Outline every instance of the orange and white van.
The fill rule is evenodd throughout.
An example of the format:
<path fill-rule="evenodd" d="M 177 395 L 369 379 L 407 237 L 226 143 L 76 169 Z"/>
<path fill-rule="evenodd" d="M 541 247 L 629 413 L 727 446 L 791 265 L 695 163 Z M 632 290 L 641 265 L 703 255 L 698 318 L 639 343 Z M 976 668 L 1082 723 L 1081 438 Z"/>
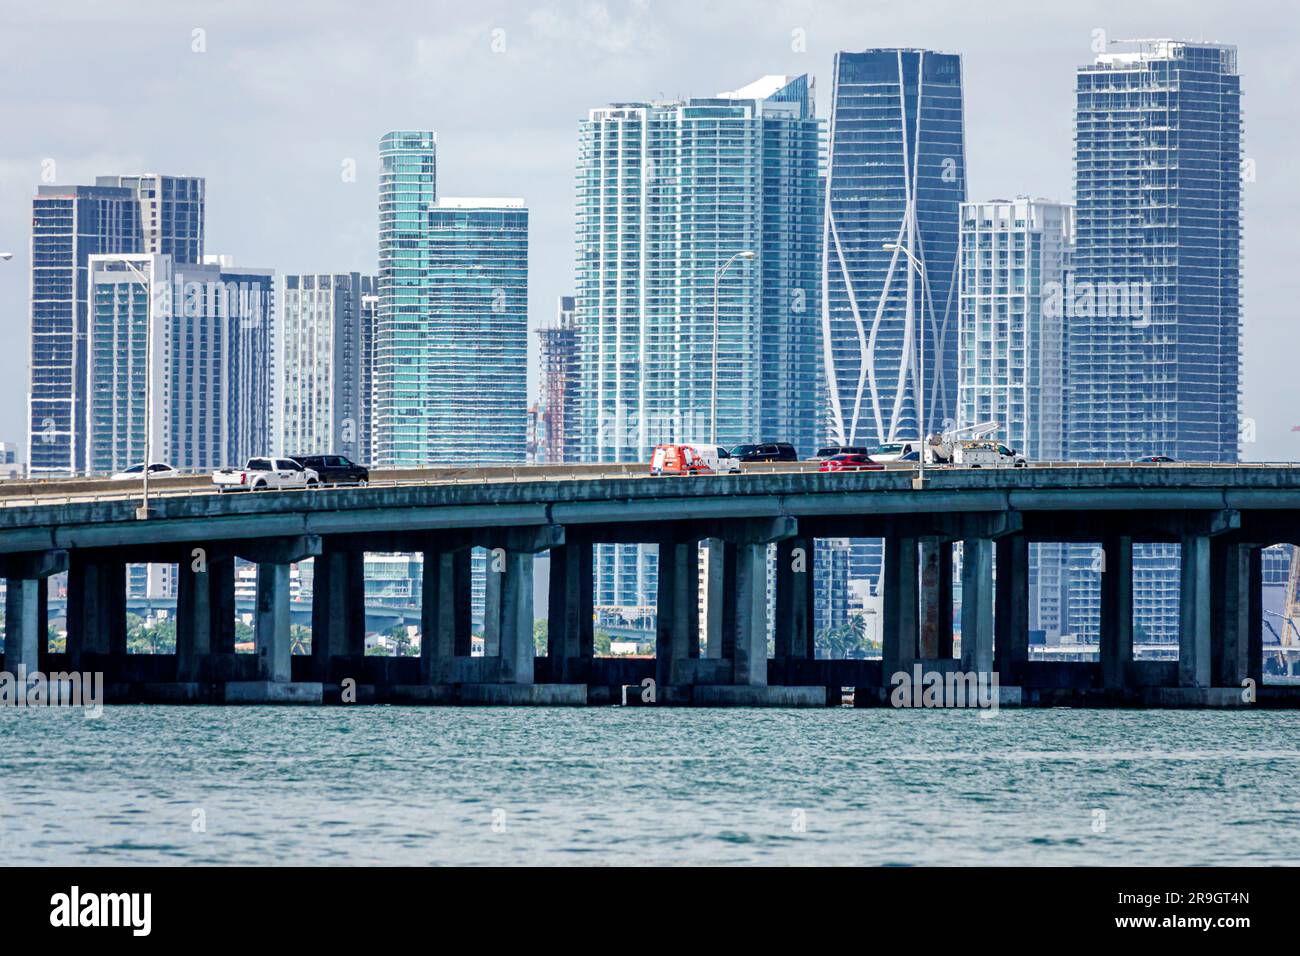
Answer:
<path fill-rule="evenodd" d="M 651 476 L 670 475 L 703 475 L 739 473 L 741 463 L 723 447 L 712 443 L 659 444 L 653 451 L 650 469 Z"/>

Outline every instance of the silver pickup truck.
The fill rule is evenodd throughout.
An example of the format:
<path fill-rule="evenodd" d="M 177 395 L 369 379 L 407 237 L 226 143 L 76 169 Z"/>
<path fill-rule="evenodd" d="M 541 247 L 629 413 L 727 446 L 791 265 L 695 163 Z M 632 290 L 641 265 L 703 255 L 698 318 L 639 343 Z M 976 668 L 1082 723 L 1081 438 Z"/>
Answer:
<path fill-rule="evenodd" d="M 275 490 L 318 487 L 320 482 L 318 472 L 305 468 L 295 460 L 286 458 L 255 457 L 249 459 L 242 469 L 221 469 L 214 472 L 212 478 L 218 492 L 248 490 Z"/>

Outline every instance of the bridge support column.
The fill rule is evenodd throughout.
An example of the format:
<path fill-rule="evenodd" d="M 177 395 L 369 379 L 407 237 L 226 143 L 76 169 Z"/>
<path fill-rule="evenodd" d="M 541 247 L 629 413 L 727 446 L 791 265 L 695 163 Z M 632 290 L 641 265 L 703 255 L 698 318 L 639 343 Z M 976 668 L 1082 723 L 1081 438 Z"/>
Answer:
<path fill-rule="evenodd" d="M 706 588 L 705 605 L 705 641 L 706 657 L 713 659 L 734 659 L 736 609 L 731 597 L 735 593 L 737 546 L 732 542 L 710 537 L 707 541 L 705 584 Z"/>
<path fill-rule="evenodd" d="M 41 659 L 48 632 L 48 621 L 42 615 L 47 612 L 47 603 L 41 598 L 49 577 L 68 568 L 68 555 L 64 550 L 7 554 L 0 558 L 0 576 L 6 577 L 6 603 L 4 669 L 13 674 L 21 666 L 31 673 L 41 668 Z"/>
<path fill-rule="evenodd" d="M 98 666 L 104 666 L 104 658 L 126 654 L 126 567 L 124 562 L 100 556 L 89 557 L 73 552 L 69 559 L 68 598 L 68 629 L 67 646 L 70 667 L 75 670 L 86 670 L 92 656 L 100 658 Z"/>
<path fill-rule="evenodd" d="M 237 556 L 257 562 L 257 589 L 255 607 L 255 645 L 258 680 L 249 684 L 238 682 L 228 683 L 225 688 L 225 701 L 245 703 L 292 702 L 321 702 L 322 686 L 319 682 L 293 683 L 292 678 L 290 629 L 290 568 L 292 564 L 322 554 L 322 540 L 317 534 L 286 538 L 263 539 L 241 544 L 236 551 Z"/>
<path fill-rule="evenodd" d="M 484 578 L 484 616 L 483 631 L 484 657 L 495 657 L 500 655 L 502 600 L 502 592 L 505 579 L 506 559 L 504 549 L 489 549 L 486 556 Z"/>
<path fill-rule="evenodd" d="M 457 657 L 468 658 L 471 653 L 471 553 L 468 548 L 447 551 L 429 550 L 424 552 L 422 587 L 421 634 L 421 683 L 434 684 L 443 682 L 444 663 Z"/>
<path fill-rule="evenodd" d="M 255 647 L 258 658 L 258 676 L 263 681 L 289 682 L 291 678 L 289 564 L 264 562 L 257 566 L 255 630 Z"/>
<path fill-rule="evenodd" d="M 1103 688 L 1110 690 L 1119 690 L 1125 687 L 1127 669 L 1133 658 L 1133 544 L 1131 536 L 1109 535 L 1103 542 L 1101 577 L 1099 636 L 1099 654 Z"/>
<path fill-rule="evenodd" d="M 551 548 L 548 600 L 548 637 L 547 652 L 550 668 L 550 680 L 554 682 L 586 682 L 590 675 L 590 662 L 594 655 L 594 577 L 593 546 L 590 542 L 580 541 Z"/>
<path fill-rule="evenodd" d="M 895 534 L 884 538 L 882 622 L 882 659 L 881 676 L 882 686 L 892 686 L 892 677 L 918 656 L 918 606 L 919 596 L 917 558 L 917 541 L 915 537 Z"/>
<path fill-rule="evenodd" d="M 738 685 L 767 686 L 767 543 L 746 542 L 737 546 L 735 598 L 734 681 Z"/>
<path fill-rule="evenodd" d="M 206 564 L 196 571 L 193 564 L 183 558 L 178 562 L 176 640 L 176 680 L 183 683 L 195 682 L 200 679 L 203 661 L 212 651 L 212 623 L 211 580 Z"/>
<path fill-rule="evenodd" d="M 993 542 L 991 538 L 976 537 L 964 539 L 962 569 L 962 622 L 961 626 L 962 668 L 967 672 L 992 673 L 993 663 L 994 609 L 993 556 Z"/>
<path fill-rule="evenodd" d="M 927 539 L 922 541 L 920 547 L 921 580 L 920 587 L 920 608 L 921 626 L 919 656 L 924 659 L 951 659 L 953 652 L 953 550 L 951 541 Z"/>
<path fill-rule="evenodd" d="M 16 673 L 20 666 L 31 672 L 39 669 L 38 657 L 39 649 L 38 644 L 42 634 L 39 624 L 39 609 L 38 590 L 46 585 L 44 579 L 7 577 L 6 597 L 5 640 L 4 664 L 7 672 Z"/>
<path fill-rule="evenodd" d="M 211 654 L 235 654 L 235 629 L 236 609 L 234 579 L 234 556 L 230 554 L 208 556 L 208 577 L 210 620 L 209 633 Z"/>
<path fill-rule="evenodd" d="M 1254 683 L 1256 690 L 1262 685 L 1263 612 L 1262 605 L 1262 547 L 1251 547 L 1249 555 L 1248 610 L 1247 675 Z"/>
<path fill-rule="evenodd" d="M 1023 534 L 1014 534 L 997 539 L 995 547 L 996 571 L 996 600 L 994 650 L 1000 682 L 1008 686 L 1017 684 L 1021 667 L 1028 659 L 1029 601 L 1029 541 Z"/>
<path fill-rule="evenodd" d="M 1250 584 L 1251 546 L 1230 540 L 1214 539 L 1211 548 L 1211 570 L 1213 590 L 1211 596 L 1211 630 L 1212 682 L 1216 686 L 1241 688 L 1249 675 L 1249 642 L 1250 624 L 1248 618 L 1250 606 L 1249 592 Z"/>
<path fill-rule="evenodd" d="M 815 582 L 814 559 L 815 540 L 809 537 L 797 537 L 778 541 L 775 565 L 775 602 L 774 657 L 778 661 L 811 660 L 814 656 L 815 633 L 814 620 Z"/>
<path fill-rule="evenodd" d="M 659 547 L 656 640 L 656 684 L 660 688 L 684 684 L 681 662 L 699 657 L 698 571 L 698 541 L 661 543 Z"/>
<path fill-rule="evenodd" d="M 534 680 L 535 643 L 534 638 L 533 589 L 534 556 L 531 552 L 505 551 L 503 560 L 504 570 L 496 574 L 499 579 L 499 617 L 497 623 L 502 683 L 532 684 Z"/>
<path fill-rule="evenodd" d="M 332 662 L 334 658 L 350 659 L 353 664 L 365 654 L 365 605 L 364 552 L 327 550 L 314 559 L 312 621 L 312 678 L 323 682 L 331 681 Z"/>
<path fill-rule="evenodd" d="M 1205 688 L 1211 686 L 1211 564 L 1210 559 L 1211 537 L 1201 534 L 1184 534 L 1181 539 L 1181 574 L 1178 682 L 1181 687 Z"/>

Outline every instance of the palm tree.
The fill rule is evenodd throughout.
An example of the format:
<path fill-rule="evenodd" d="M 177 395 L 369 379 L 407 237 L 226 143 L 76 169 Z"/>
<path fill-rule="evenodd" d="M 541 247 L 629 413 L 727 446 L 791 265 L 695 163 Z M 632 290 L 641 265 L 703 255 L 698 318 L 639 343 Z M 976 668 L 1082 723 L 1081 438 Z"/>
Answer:
<path fill-rule="evenodd" d="M 307 655 L 311 653 L 311 629 L 302 625 L 291 625 L 290 632 L 290 640 L 291 654 L 298 655 Z"/>

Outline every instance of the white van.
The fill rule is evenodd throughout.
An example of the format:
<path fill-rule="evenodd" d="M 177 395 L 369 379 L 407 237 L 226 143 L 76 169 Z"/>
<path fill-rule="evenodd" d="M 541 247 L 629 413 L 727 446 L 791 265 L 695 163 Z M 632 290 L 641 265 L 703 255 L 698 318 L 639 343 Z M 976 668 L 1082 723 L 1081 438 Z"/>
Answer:
<path fill-rule="evenodd" d="M 720 474 L 738 473 L 741 468 L 739 460 L 732 456 L 726 448 L 715 443 L 684 442 L 659 445 L 654 449 L 650 469 L 651 476 L 664 475 Z"/>

